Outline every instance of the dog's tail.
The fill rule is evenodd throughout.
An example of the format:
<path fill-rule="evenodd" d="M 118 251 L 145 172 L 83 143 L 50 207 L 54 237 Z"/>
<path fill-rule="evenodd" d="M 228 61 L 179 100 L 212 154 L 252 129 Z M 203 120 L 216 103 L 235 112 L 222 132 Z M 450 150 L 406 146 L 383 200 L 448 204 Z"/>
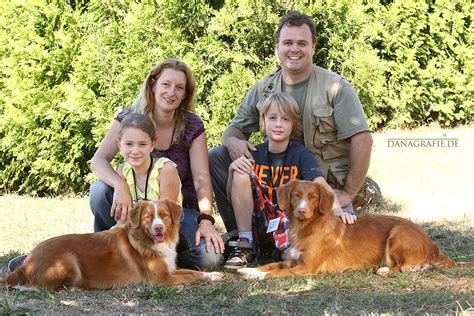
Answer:
<path fill-rule="evenodd" d="M 474 262 L 455 262 L 455 266 L 458 267 L 465 268 L 469 268 L 474 267 Z"/>
<path fill-rule="evenodd" d="M 458 267 L 465 268 L 474 267 L 474 262 L 456 262 L 452 260 L 440 251 L 437 245 L 433 243 L 435 252 L 435 258 L 434 263 L 436 267 L 453 268 Z"/>

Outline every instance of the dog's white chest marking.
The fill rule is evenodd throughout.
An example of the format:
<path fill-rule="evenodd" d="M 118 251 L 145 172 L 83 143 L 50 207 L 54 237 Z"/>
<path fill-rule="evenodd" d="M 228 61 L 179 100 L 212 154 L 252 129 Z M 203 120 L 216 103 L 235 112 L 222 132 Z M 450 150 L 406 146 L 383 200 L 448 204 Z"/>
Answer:
<path fill-rule="evenodd" d="M 255 268 L 242 268 L 237 270 L 238 273 L 242 274 L 245 279 L 257 279 L 261 280 L 265 279 L 265 276 L 270 272 L 263 272 Z"/>
<path fill-rule="evenodd" d="M 176 270 L 176 266 L 175 263 L 177 254 L 175 250 L 176 248 L 176 243 L 172 244 L 173 245 L 162 243 L 158 244 L 154 244 L 154 248 L 158 255 L 162 256 L 167 266 L 169 272 L 172 273 Z"/>

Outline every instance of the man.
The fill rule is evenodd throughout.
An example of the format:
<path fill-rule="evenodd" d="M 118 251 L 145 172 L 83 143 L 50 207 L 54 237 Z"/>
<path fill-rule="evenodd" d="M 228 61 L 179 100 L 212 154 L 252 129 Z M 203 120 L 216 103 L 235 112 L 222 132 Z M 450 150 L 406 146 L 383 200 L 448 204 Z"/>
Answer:
<path fill-rule="evenodd" d="M 228 233 L 237 229 L 232 208 L 227 199 L 225 190 L 228 176 L 228 167 L 232 161 L 242 156 L 252 158 L 250 151 L 255 149 L 254 145 L 248 141 L 250 134 L 259 130 L 259 109 L 262 102 L 269 95 L 278 92 L 290 93 L 296 100 L 299 106 L 303 125 L 303 136 L 300 140 L 315 156 L 327 181 L 335 190 L 340 204 L 345 212 L 353 214 L 352 201 L 358 192 L 365 178 L 370 162 L 372 139 L 361 104 L 352 86 L 342 76 L 312 64 L 312 59 L 315 52 L 316 32 L 311 17 L 297 12 L 291 12 L 281 18 L 275 37 L 275 48 L 281 68 L 259 81 L 247 94 L 237 111 L 236 117 L 223 133 L 222 144 L 209 152 L 209 159 L 212 181 L 218 207 Z"/>

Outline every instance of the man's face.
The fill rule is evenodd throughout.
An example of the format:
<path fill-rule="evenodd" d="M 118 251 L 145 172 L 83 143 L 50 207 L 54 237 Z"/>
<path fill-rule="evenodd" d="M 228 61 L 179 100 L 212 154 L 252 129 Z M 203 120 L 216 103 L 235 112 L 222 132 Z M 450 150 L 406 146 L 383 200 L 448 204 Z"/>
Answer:
<path fill-rule="evenodd" d="M 277 45 L 276 46 L 277 54 L 282 66 L 283 71 L 289 74 L 299 74 L 309 72 L 312 66 L 312 60 L 315 50 L 315 45 L 312 40 L 312 35 L 309 27 L 305 24 L 301 26 L 292 26 L 290 27 L 285 25 L 281 30 Z"/>

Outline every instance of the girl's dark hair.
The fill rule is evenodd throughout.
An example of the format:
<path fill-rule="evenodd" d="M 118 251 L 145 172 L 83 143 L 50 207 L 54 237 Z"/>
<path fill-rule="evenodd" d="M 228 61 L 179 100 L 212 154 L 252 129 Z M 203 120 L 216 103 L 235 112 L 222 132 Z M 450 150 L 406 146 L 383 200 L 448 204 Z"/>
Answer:
<path fill-rule="evenodd" d="M 131 113 L 127 115 L 122 121 L 120 126 L 119 135 L 119 139 L 121 139 L 125 130 L 129 128 L 135 128 L 140 130 L 144 132 L 149 135 L 152 141 L 156 140 L 155 127 L 153 122 L 147 115 L 139 113 Z"/>

